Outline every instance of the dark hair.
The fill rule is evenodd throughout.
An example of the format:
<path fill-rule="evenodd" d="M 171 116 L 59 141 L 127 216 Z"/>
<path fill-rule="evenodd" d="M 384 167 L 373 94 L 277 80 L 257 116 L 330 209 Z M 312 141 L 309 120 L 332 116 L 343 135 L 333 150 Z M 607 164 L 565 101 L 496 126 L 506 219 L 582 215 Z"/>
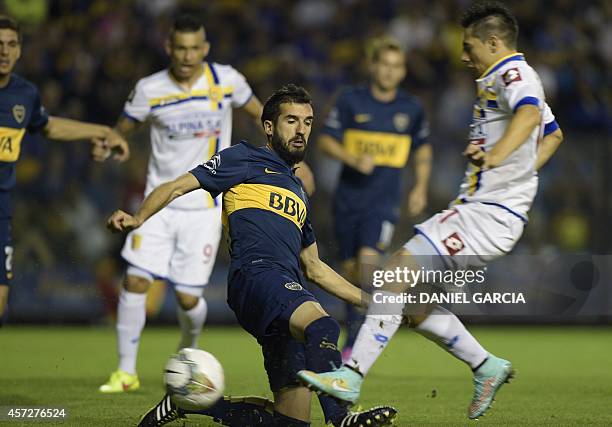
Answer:
<path fill-rule="evenodd" d="M 274 123 L 280 114 L 280 104 L 287 103 L 311 104 L 311 99 L 309 94 L 303 87 L 292 84 L 287 84 L 277 90 L 268 98 L 264 104 L 261 119 L 262 126 L 267 119 Z"/>
<path fill-rule="evenodd" d="M 9 29 L 15 31 L 17 34 L 20 41 L 21 39 L 21 33 L 19 25 L 16 21 L 9 17 L 8 16 L 0 15 L 0 29 Z"/>
<path fill-rule="evenodd" d="M 461 24 L 463 28 L 472 27 L 472 34 L 483 42 L 491 35 L 495 35 L 501 39 L 509 48 L 516 48 L 518 33 L 518 24 L 516 19 L 508 8 L 502 3 L 495 1 L 480 1 L 472 4 L 466 11 L 461 18 Z"/>
<path fill-rule="evenodd" d="M 192 15 L 182 14 L 177 17 L 174 21 L 171 30 L 170 34 L 172 35 L 176 32 L 196 32 L 204 28 L 202 21 Z"/>

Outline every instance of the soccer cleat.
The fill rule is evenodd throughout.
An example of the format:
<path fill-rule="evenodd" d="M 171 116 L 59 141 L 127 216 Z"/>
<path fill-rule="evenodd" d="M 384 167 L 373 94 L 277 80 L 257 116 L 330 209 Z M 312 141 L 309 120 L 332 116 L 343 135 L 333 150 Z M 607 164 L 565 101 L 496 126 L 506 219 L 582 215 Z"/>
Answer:
<path fill-rule="evenodd" d="M 350 403 L 356 403 L 359 398 L 361 386 L 363 382 L 363 377 L 356 371 L 346 366 L 343 366 L 338 369 L 333 371 L 321 373 L 316 373 L 311 371 L 303 370 L 298 372 L 298 378 L 310 389 Z"/>
<path fill-rule="evenodd" d="M 181 418 L 186 418 L 182 412 L 171 400 L 170 396 L 166 394 L 159 403 L 142 416 L 137 427 L 155 427 L 162 426 L 175 420 Z"/>
<path fill-rule="evenodd" d="M 515 372 L 510 362 L 492 355 L 489 356 L 482 366 L 475 371 L 473 380 L 475 388 L 473 398 L 468 410 L 468 418 L 475 419 L 483 415 L 491 405 L 496 394 L 500 387 L 514 377 Z"/>
<path fill-rule="evenodd" d="M 377 406 L 366 411 L 358 412 L 349 412 L 343 419 L 340 424 L 338 424 L 334 427 L 370 427 L 387 426 L 392 425 L 397 415 L 397 411 L 395 408 L 387 406 Z"/>
<path fill-rule="evenodd" d="M 140 388 L 140 383 L 137 374 L 130 374 L 126 372 L 121 370 L 117 370 L 111 374 L 108 382 L 99 387 L 99 391 L 103 393 L 118 393 L 134 391 Z"/>

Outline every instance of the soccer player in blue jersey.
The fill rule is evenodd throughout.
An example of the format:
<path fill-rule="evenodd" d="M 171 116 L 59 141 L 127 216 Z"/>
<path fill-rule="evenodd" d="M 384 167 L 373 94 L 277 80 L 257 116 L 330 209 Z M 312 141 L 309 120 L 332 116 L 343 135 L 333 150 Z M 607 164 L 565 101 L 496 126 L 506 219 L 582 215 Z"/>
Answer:
<path fill-rule="evenodd" d="M 264 105 L 261 120 L 269 144 L 258 149 L 245 142 L 221 151 L 205 163 L 176 179 L 158 187 L 147 197 L 135 216 L 116 210 L 107 223 L 115 231 L 132 231 L 173 200 L 202 187 L 214 197 L 223 193 L 223 223 L 229 238 L 231 261 L 228 278 L 228 302 L 242 327 L 254 337 L 262 347 L 265 367 L 274 396 L 274 413 L 267 412 L 263 406 L 225 400 L 210 409 L 198 412 L 221 419 L 226 425 L 310 426 L 311 393 L 298 383 L 296 373 L 305 367 L 320 372 L 342 363 L 337 344 L 340 329 L 337 322 L 327 314 L 313 295 L 304 286 L 305 280 L 303 275 L 330 293 L 352 304 L 365 306 L 369 298 L 320 260 L 310 220 L 309 203 L 301 182 L 294 174 L 294 166 L 303 159 L 314 118 L 310 98 L 303 88 L 289 84 L 273 94 Z M 355 414 L 334 398 L 320 397 L 326 422 L 342 427 L 387 425 L 397 414 L 392 407 L 379 407 Z M 162 425 L 188 412 L 174 405 L 167 395 L 160 403 L 143 417 L 140 426 Z M 248 422 L 241 418 L 249 415 Z"/>
<path fill-rule="evenodd" d="M 423 211 L 427 202 L 427 189 L 431 170 L 432 148 L 427 139 L 429 131 L 423 107 L 418 99 L 399 88 L 406 75 L 406 62 L 405 53 L 397 42 L 389 38 L 378 38 L 371 41 L 368 51 L 370 78 L 369 84 L 349 87 L 340 92 L 323 128 L 318 144 L 324 153 L 342 162 L 343 166 L 334 201 L 335 230 L 344 278 L 366 287 L 373 268 L 378 266 L 381 254 L 388 248 L 399 216 L 402 198 L 402 176 L 411 152 L 414 151 L 415 184 L 408 196 L 407 203 L 408 213 L 414 217 Z M 347 317 L 348 335 L 342 353 L 344 362 L 350 357 L 352 347 L 363 318 L 357 308 L 347 305 Z"/>
<path fill-rule="evenodd" d="M 10 281 L 12 277 L 12 256 L 13 252 L 10 226 L 12 214 L 11 192 L 16 182 L 15 165 L 19 158 L 22 141 L 26 132 L 41 132 L 49 139 L 66 141 L 87 140 L 104 145 L 109 151 L 114 150 L 118 160 L 123 161 L 130 157 L 126 141 L 106 126 L 49 116 L 42 105 L 38 88 L 32 83 L 14 73 L 13 69 L 21 54 L 21 36 L 18 23 L 6 16 L 0 16 L 0 325 L 8 298 Z"/>

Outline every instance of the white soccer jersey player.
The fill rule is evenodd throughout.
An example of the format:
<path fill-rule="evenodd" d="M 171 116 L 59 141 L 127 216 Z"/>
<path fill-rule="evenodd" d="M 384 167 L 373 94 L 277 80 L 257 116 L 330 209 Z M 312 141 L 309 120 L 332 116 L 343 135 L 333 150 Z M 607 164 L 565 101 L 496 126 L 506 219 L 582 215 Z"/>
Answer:
<path fill-rule="evenodd" d="M 180 87 L 167 69 L 140 80 L 124 106 L 124 114 L 132 120 L 150 122 L 151 154 L 149 158 L 145 196 L 159 185 L 174 179 L 209 159 L 214 153 L 231 145 L 232 109 L 244 106 L 254 94 L 243 76 L 231 66 L 203 62 L 204 72 L 188 92 Z M 156 277 L 168 279 L 185 293 L 200 294 L 211 273 L 221 234 L 220 201 L 212 199 L 208 192 L 198 190 L 176 200 L 128 236 L 121 255 L 133 266 Z"/>
<path fill-rule="evenodd" d="M 527 139 L 498 166 L 484 170 L 469 163 L 458 197 L 449 208 L 415 227 L 417 233 L 425 237 L 438 253 L 445 255 L 468 255 L 469 257 L 457 257 L 457 265 L 463 266 L 467 263 L 485 263 L 510 251 L 518 240 L 527 221 L 527 213 L 536 194 L 538 180 L 535 168 L 537 156 L 537 144 L 545 129 L 544 123 L 552 125 L 555 119 L 545 102 L 544 93 L 538 74 L 526 63 L 522 54 L 516 53 L 502 59 L 490 67 L 477 81 L 477 96 L 469 137 L 470 143 L 479 145 L 488 153 L 502 137 L 519 106 L 529 104 L 537 106 L 542 114 L 542 124 L 534 129 Z M 406 247 L 413 251 L 419 250 L 408 243 Z"/>

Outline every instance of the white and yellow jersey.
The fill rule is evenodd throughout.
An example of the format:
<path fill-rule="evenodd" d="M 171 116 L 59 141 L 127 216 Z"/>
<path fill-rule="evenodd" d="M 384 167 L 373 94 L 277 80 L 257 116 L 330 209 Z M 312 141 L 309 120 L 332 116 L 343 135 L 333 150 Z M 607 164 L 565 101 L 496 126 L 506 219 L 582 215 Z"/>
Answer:
<path fill-rule="evenodd" d="M 477 80 L 477 98 L 474 109 L 469 138 L 471 143 L 478 145 L 488 153 L 503 136 L 517 109 L 523 105 L 530 104 L 538 107 L 542 113 L 542 120 L 554 120 L 552 113 L 546 106 L 543 88 L 536 71 L 527 64 L 522 54 L 516 53 L 503 58 L 494 64 Z M 522 217 L 526 221 L 526 215 L 536 194 L 538 181 L 535 166 L 537 155 L 537 144 L 545 127 L 541 125 L 535 128 L 527 140 L 496 168 L 484 170 L 469 163 L 456 203 L 475 201 L 499 205 Z"/>
<path fill-rule="evenodd" d="M 215 153 L 231 145 L 232 109 L 241 107 L 249 101 L 253 93 L 244 76 L 231 66 L 205 62 L 203 74 L 188 92 L 181 88 L 166 69 L 139 80 L 124 106 L 124 115 L 133 120 L 141 122 L 148 120 L 150 125 L 151 154 L 149 158 L 145 196 L 161 184 L 174 179 L 206 161 Z M 218 205 L 219 200 L 213 200 L 208 193 L 202 190 L 197 190 L 172 202 L 168 207 L 182 209 L 205 209 Z"/>

